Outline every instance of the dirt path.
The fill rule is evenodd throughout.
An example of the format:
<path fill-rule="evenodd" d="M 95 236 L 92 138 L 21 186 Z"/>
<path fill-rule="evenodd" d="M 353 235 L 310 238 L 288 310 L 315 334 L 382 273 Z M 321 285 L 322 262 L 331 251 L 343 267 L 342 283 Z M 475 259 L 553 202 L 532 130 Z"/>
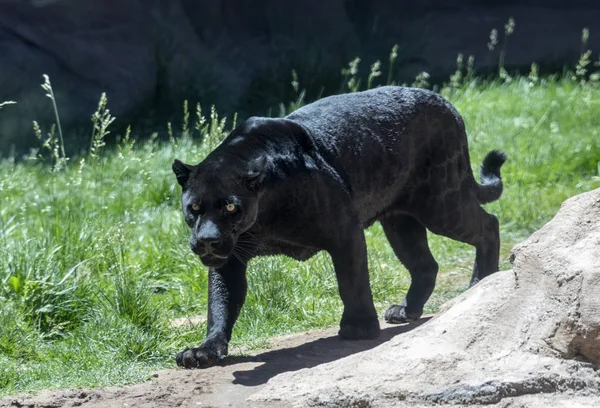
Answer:
<path fill-rule="evenodd" d="M 157 407 L 229 407 L 233 408 L 252 407 L 285 407 L 281 405 L 251 404 L 245 399 L 263 387 L 269 379 L 281 373 L 312 367 L 378 346 L 395 336 L 406 332 L 425 322 L 428 317 L 415 323 L 397 326 L 388 325 L 382 322 L 382 334 L 377 340 L 353 341 L 343 341 L 336 336 L 337 328 L 314 331 L 270 339 L 271 347 L 267 350 L 254 351 L 247 357 L 230 357 L 222 365 L 203 370 L 165 370 L 155 373 L 151 381 L 121 388 L 115 387 L 100 389 L 82 389 L 51 392 L 47 391 L 31 398 L 10 397 L 0 400 L 0 407 L 54 408 L 65 407 L 103 408 L 124 407 L 140 407 L 144 408 Z"/>

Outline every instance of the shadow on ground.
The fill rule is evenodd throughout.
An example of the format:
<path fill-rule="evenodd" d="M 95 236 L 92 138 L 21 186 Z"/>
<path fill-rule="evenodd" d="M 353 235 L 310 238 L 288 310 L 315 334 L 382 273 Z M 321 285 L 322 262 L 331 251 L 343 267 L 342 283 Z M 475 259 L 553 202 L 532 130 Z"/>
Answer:
<path fill-rule="evenodd" d="M 244 362 L 265 363 L 248 370 L 239 370 L 232 373 L 235 378 L 232 383 L 247 386 L 257 386 L 265 383 L 271 378 L 284 372 L 294 371 L 305 368 L 309 368 L 336 360 L 360 352 L 371 349 L 389 340 L 395 336 L 409 331 L 423 324 L 432 317 L 427 317 L 415 322 L 399 326 L 391 326 L 382 329 L 380 337 L 373 340 L 342 340 L 337 335 L 321 338 L 301 344 L 286 348 L 282 348 L 264 352 L 250 357 L 232 357 L 223 364 L 228 366 Z M 297 340 L 303 340 L 300 336 Z"/>

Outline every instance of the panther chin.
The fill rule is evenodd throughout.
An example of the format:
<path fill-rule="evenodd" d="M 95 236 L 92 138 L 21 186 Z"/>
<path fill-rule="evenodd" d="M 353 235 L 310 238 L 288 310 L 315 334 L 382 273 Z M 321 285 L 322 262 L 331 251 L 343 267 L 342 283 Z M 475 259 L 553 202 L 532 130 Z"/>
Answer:
<path fill-rule="evenodd" d="M 217 268 L 223 266 L 227 261 L 229 257 L 229 254 L 225 255 L 205 254 L 207 255 L 200 256 L 200 259 L 203 264 L 208 267 L 213 268 Z"/>

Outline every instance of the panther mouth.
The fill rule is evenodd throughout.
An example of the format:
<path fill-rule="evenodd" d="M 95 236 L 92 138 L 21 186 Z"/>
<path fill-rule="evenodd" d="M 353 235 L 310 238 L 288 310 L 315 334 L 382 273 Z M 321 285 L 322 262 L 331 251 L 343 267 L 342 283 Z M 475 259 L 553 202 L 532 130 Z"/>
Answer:
<path fill-rule="evenodd" d="M 222 266 L 227 262 L 228 256 L 229 255 L 223 255 L 211 253 L 199 256 L 201 261 L 205 266 L 210 267 L 218 267 Z"/>

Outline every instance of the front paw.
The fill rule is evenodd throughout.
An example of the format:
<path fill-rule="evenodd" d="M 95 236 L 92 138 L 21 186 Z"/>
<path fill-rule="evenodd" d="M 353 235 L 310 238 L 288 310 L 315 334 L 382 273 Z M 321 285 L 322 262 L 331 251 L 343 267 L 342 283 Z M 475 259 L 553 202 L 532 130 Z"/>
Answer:
<path fill-rule="evenodd" d="M 223 344 L 205 341 L 198 348 L 189 348 L 177 354 L 176 361 L 178 366 L 186 368 L 207 368 L 215 365 L 227 355 L 227 344 Z"/>
<path fill-rule="evenodd" d="M 417 320 L 422 316 L 422 312 L 408 312 L 406 307 L 403 303 L 402 305 L 391 305 L 385 313 L 384 318 L 387 323 L 394 324 L 399 324 Z"/>
<path fill-rule="evenodd" d="M 380 326 L 377 317 L 371 317 L 373 318 L 359 319 L 342 319 L 342 320 L 338 334 L 342 339 L 351 340 L 359 340 L 374 339 L 380 336 Z"/>

